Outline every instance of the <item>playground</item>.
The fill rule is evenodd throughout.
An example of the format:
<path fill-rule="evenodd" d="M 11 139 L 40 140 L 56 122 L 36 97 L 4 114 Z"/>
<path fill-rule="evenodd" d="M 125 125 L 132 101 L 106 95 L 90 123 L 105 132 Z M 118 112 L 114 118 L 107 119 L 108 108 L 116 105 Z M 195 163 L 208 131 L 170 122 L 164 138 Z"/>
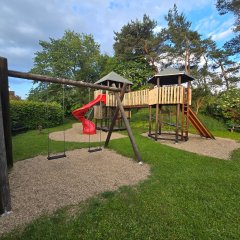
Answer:
<path fill-rule="evenodd" d="M 126 80 L 112 72 L 99 80 L 99 84 L 93 84 L 13 71 L 7 71 L 9 76 L 96 89 L 93 98 L 80 107 L 71 112 L 76 121 L 64 125 L 65 130 L 61 131 L 58 127 L 40 130 L 32 130 L 12 137 L 8 132 L 6 114 L 2 119 L 5 132 L 1 128 L 3 149 L 7 150 L 5 155 L 1 156 L 1 163 L 5 166 L 1 170 L 1 177 L 5 179 L 2 194 L 4 215 L 0 219 L 1 233 L 4 239 L 21 239 L 46 237 L 77 239 L 107 239 L 113 236 L 129 240 L 129 233 L 135 239 L 155 238 L 160 235 L 160 239 L 173 238 L 191 239 L 197 236 L 202 239 L 218 238 L 237 239 L 239 235 L 238 227 L 239 199 L 239 158 L 240 154 L 239 133 L 229 133 L 223 130 L 220 132 L 210 128 L 191 110 L 191 92 L 190 83 L 194 79 L 182 72 L 171 69 L 164 71 L 149 80 L 155 87 L 133 92 Z M 14 165 L 8 173 L 6 168 L 13 153 Z M 87 118 L 87 112 L 94 108 L 94 119 Z M 2 108 L 5 114 L 8 109 L 6 100 Z M 10 139 L 13 144 L 12 152 L 9 143 Z M 49 145 L 53 148 L 50 156 Z M 231 136 L 230 140 L 221 137 Z M 172 120 L 166 123 L 166 117 Z M 7 96 L 1 96 L 4 101 Z M 223 229 L 230 230 L 225 233 Z"/>

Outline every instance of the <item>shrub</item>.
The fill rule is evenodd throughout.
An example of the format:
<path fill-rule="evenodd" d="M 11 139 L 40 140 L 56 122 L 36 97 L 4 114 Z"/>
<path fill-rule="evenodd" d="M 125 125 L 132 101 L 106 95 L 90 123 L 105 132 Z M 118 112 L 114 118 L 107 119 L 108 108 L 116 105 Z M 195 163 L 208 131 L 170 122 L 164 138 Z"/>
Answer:
<path fill-rule="evenodd" d="M 227 124 L 234 127 L 234 126 L 238 126 L 240 123 L 240 89 L 230 89 L 226 91 L 221 93 L 216 100 L 215 103 L 208 107 L 208 113 L 219 119 L 223 119 Z"/>
<path fill-rule="evenodd" d="M 63 113 L 60 105 L 54 102 L 48 103 L 37 102 L 31 101 L 23 101 L 11 100 L 10 103 L 10 111 L 12 122 L 20 124 L 28 128 L 29 129 L 36 129 L 40 125 L 44 128 L 48 127 L 52 127 L 58 125 L 62 123 L 62 115 Z"/>

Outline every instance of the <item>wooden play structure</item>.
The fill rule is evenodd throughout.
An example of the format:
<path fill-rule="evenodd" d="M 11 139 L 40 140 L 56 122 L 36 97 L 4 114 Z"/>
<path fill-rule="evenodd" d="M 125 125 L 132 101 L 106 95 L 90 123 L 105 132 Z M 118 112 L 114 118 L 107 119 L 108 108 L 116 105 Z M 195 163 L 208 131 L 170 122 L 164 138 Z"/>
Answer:
<path fill-rule="evenodd" d="M 129 91 L 124 96 L 122 103 L 129 118 L 131 117 L 131 109 L 136 108 L 149 108 L 149 131 L 148 136 L 156 140 L 166 139 L 175 141 L 176 143 L 180 140 L 184 141 L 188 140 L 189 121 L 199 134 L 200 136 L 212 139 L 214 139 L 214 137 L 211 133 L 191 109 L 191 102 L 192 98 L 191 89 L 191 82 L 194 78 L 181 71 L 172 68 L 168 68 L 152 77 L 148 82 L 153 85 L 153 89 L 147 89 L 130 92 L 130 85 L 128 80 L 123 79 L 128 86 Z M 103 119 L 107 112 L 108 118 L 111 118 L 111 111 L 106 111 L 106 109 L 115 109 L 117 105 L 116 96 L 109 91 L 97 90 L 94 93 L 95 98 L 101 94 L 106 94 L 106 101 L 105 105 L 101 104 L 95 107 L 94 112 L 94 117 L 96 120 Z M 116 74 L 117 73 L 112 72 L 97 82 L 95 83 L 106 85 L 117 84 L 118 79 L 122 77 Z M 164 107 L 172 107 L 175 117 L 175 121 L 168 123 L 164 122 L 163 115 Z M 171 125 L 175 130 L 167 133 L 162 131 L 162 126 L 165 124 Z M 105 125 L 102 129 L 109 130 Z M 121 115 L 118 115 L 118 119 L 121 119 Z M 119 87 L 121 87 L 121 83 L 119 83 Z M 154 115 L 153 110 L 155 110 Z"/>

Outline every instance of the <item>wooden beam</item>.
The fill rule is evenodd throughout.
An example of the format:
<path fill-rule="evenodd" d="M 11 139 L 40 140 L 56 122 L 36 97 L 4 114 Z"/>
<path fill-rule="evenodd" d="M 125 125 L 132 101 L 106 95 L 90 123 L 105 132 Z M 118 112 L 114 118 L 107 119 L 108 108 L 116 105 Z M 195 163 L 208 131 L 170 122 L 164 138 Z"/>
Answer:
<path fill-rule="evenodd" d="M 16 71 L 9 70 L 8 72 L 8 76 L 18 78 L 22 78 L 22 79 L 39 81 L 43 82 L 47 82 L 63 84 L 79 87 L 84 87 L 96 89 L 106 90 L 114 92 L 119 92 L 122 90 L 115 87 L 109 87 L 107 86 L 90 83 L 89 83 L 82 81 L 77 81 L 63 78 L 59 78 L 42 75 L 27 73 L 20 72 Z"/>
<path fill-rule="evenodd" d="M 118 116 L 119 111 L 119 107 L 117 104 L 116 109 L 113 116 L 110 127 L 109 128 L 108 134 L 106 139 L 105 144 L 104 146 L 107 147 L 109 143 L 111 136 L 116 120 Z M 120 95 L 120 99 L 121 101 L 123 100 L 127 85 L 128 84 L 124 83 L 123 87 L 122 87 Z M 116 94 L 118 94 L 117 92 Z"/>
<path fill-rule="evenodd" d="M 115 95 L 119 109 L 120 109 L 122 116 L 123 119 L 128 133 L 128 135 L 130 139 L 131 144 L 138 162 L 141 163 L 142 163 L 142 159 L 141 157 L 138 149 L 132 132 L 124 110 L 120 97 L 117 92 L 116 94 L 115 92 Z"/>
<path fill-rule="evenodd" d="M 3 118 L 2 107 L 1 96 L 0 98 L 0 215 L 5 214 L 10 211 L 11 211 L 11 206 L 10 193 L 8 177 L 7 162 L 7 158 L 5 144 L 4 134 L 3 123 Z"/>
<path fill-rule="evenodd" d="M 8 168 L 9 168 L 13 167 L 13 163 L 12 146 L 11 124 L 10 112 L 9 93 L 8 74 L 8 70 L 7 59 L 5 58 L 0 58 L 0 76 L 1 94 L 0 92 L 2 105 L 3 119 L 3 124 L 5 143 L 7 162 Z"/>

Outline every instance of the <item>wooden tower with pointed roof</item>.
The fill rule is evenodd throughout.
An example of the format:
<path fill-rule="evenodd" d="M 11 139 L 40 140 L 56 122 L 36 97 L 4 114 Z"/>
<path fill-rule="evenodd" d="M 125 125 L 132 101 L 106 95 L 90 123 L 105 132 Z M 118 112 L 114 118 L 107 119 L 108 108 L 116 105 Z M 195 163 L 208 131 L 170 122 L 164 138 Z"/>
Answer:
<path fill-rule="evenodd" d="M 191 81 L 195 79 L 184 72 L 177 70 L 173 68 L 168 68 L 153 76 L 148 82 L 155 85 L 154 89 L 151 91 L 155 91 L 155 101 L 149 102 L 149 136 L 153 138 L 157 141 L 159 139 L 173 139 L 177 144 L 179 140 L 188 140 L 188 130 L 189 124 L 188 120 L 189 110 L 189 106 L 191 103 Z M 175 123 L 165 123 L 163 120 L 162 111 L 164 106 L 170 106 L 175 108 Z M 170 133 L 162 133 L 162 126 L 165 124 L 171 125 L 171 127 L 175 127 L 175 131 Z M 153 124 L 152 109 L 156 107 L 155 120 L 155 128 L 153 133 Z M 175 135 L 175 138 L 170 137 L 166 137 L 166 134 Z M 187 87 L 182 86 L 183 83 L 187 84 Z"/>
<path fill-rule="evenodd" d="M 105 106 L 101 103 L 100 105 L 96 106 L 94 106 L 94 118 L 96 123 L 97 129 L 103 130 L 104 131 L 108 131 L 110 126 L 111 121 L 116 108 L 116 104 L 109 104 L 109 96 L 111 96 L 110 92 L 106 91 L 107 101 L 107 106 Z M 108 74 L 96 82 L 94 83 L 96 84 L 108 86 L 108 87 L 115 86 L 118 88 L 122 88 L 124 83 L 128 84 L 127 85 L 127 91 L 130 91 L 131 85 L 134 84 L 113 71 Z M 119 115 L 117 119 L 116 124 L 113 130 L 117 131 L 118 130 L 123 130 L 127 129 L 123 125 L 123 120 L 121 115 L 119 112 Z M 124 112 L 129 119 L 131 116 L 131 110 L 129 109 Z M 94 98 L 99 94 L 103 92 L 100 90 L 94 92 Z"/>

